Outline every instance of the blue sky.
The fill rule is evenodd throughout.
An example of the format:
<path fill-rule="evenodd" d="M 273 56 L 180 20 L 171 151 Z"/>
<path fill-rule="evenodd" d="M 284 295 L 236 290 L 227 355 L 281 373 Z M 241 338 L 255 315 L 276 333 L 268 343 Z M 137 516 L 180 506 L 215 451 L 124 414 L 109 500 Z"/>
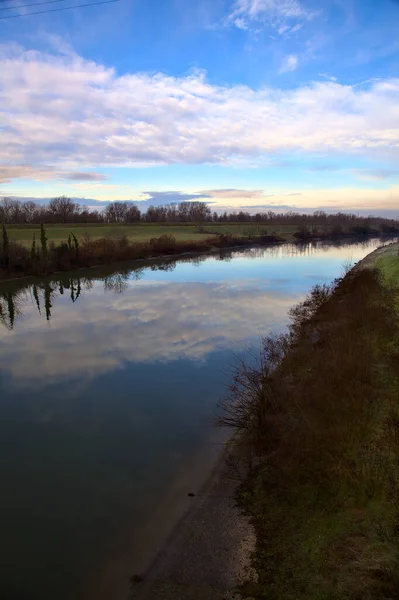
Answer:
<path fill-rule="evenodd" d="M 128 199 L 164 202 L 164 198 L 201 197 L 217 208 L 246 206 L 250 208 L 340 209 L 399 215 L 399 68 L 399 0 L 122 0 L 111 4 L 0 20 L 0 131 L 2 139 L 0 154 L 0 195 L 44 198 L 62 194 L 96 200 Z M 15 7 L 45 0 L 5 0 L 0 3 L 2 17 L 81 4 L 83 0 L 64 0 L 30 8 Z"/>

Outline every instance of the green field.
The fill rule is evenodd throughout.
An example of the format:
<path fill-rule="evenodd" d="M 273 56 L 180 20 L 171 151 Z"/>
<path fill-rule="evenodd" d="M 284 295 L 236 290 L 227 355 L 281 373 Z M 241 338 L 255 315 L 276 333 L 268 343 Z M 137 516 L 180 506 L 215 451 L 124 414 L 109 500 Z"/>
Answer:
<path fill-rule="evenodd" d="M 399 250 L 397 244 L 388 255 L 388 252 L 377 261 L 376 265 L 382 272 L 385 278 L 390 284 L 394 285 L 398 285 L 399 279 Z"/>
<path fill-rule="evenodd" d="M 53 224 L 45 225 L 46 231 L 49 241 L 59 242 L 67 239 L 72 230 L 79 239 L 88 234 L 92 239 L 107 237 L 117 238 L 125 235 L 132 241 L 142 242 L 166 234 L 173 235 L 177 241 L 196 240 L 206 239 L 221 233 L 239 236 L 270 234 L 275 232 L 283 235 L 292 233 L 296 228 L 288 226 L 268 227 L 261 224 L 253 223 L 211 223 L 203 225 L 170 223 L 154 224 L 143 224 L 122 225 L 116 224 Z M 12 225 L 7 227 L 11 239 L 26 245 L 30 245 L 35 231 L 37 239 L 40 226 L 16 226 Z"/>

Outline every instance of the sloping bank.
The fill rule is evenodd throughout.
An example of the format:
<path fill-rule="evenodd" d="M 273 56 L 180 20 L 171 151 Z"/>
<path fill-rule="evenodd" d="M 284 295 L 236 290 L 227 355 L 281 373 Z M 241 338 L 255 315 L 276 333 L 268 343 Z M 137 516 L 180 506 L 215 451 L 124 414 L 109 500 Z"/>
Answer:
<path fill-rule="evenodd" d="M 230 402 L 225 405 L 222 420 L 243 433 L 252 455 L 248 478 L 241 488 L 240 503 L 252 517 L 256 532 L 257 542 L 252 564 L 257 574 L 256 581 L 248 581 L 242 588 L 243 595 L 271 600 L 399 599 L 399 266 L 398 243 L 375 252 L 341 279 L 328 286 L 316 286 L 306 300 L 291 311 L 292 323 L 289 334 L 264 340 L 260 366 L 241 366 L 236 373 Z"/>

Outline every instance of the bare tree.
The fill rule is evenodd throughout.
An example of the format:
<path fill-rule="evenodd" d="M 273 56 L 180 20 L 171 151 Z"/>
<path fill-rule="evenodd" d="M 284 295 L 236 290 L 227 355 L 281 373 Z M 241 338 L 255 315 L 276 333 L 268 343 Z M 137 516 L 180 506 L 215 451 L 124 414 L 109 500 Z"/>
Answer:
<path fill-rule="evenodd" d="M 72 201 L 72 199 L 66 196 L 61 196 L 52 199 L 49 203 L 48 208 L 49 212 L 53 215 L 55 221 L 64 223 L 72 221 L 75 214 L 79 214 L 80 210 L 80 206 Z"/>

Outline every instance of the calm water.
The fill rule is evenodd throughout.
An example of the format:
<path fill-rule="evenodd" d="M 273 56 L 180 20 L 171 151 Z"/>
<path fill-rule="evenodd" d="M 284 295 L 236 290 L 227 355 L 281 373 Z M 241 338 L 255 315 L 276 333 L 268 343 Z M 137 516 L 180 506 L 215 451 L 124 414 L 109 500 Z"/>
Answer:
<path fill-rule="evenodd" d="M 288 309 L 303 297 L 316 282 L 329 282 L 341 273 L 344 261 L 358 261 L 381 243 L 379 239 L 360 244 L 328 245 L 314 244 L 301 249 L 287 245 L 272 249 L 235 252 L 199 260 L 164 264 L 133 271 L 94 270 L 88 276 L 82 272 L 66 277 L 38 280 L 34 286 L 23 282 L 0 285 L 0 593 L 1 600 L 126 600 L 129 576 L 142 570 L 187 501 L 187 492 L 196 491 L 223 442 L 211 423 L 219 397 L 223 396 L 234 358 L 252 345 L 259 346 L 259 335 L 286 327 Z"/>

